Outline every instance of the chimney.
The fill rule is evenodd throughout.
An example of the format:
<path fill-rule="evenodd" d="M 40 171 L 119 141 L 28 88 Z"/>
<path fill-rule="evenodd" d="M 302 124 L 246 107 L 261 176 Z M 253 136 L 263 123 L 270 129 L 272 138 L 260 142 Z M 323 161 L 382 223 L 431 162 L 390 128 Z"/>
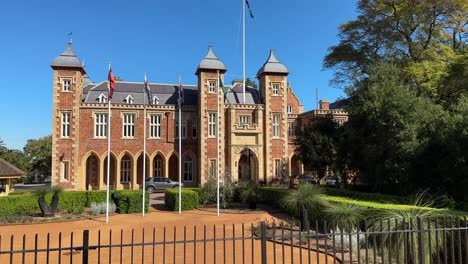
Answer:
<path fill-rule="evenodd" d="M 319 103 L 319 109 L 322 110 L 329 110 L 329 108 L 330 102 L 327 100 L 320 100 Z"/>

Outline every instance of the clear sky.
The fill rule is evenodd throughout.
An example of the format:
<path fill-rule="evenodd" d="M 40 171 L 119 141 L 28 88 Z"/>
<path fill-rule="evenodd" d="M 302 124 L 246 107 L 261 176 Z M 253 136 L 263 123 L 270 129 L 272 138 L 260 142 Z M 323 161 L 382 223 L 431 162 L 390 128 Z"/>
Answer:
<path fill-rule="evenodd" d="M 52 129 L 52 70 L 49 66 L 53 59 L 65 49 L 68 39 L 67 34 L 72 32 L 73 48 L 80 59 L 85 62 L 86 70 L 93 81 L 99 82 L 107 79 L 107 63 L 112 62 L 113 73 L 127 81 L 143 81 L 143 74 L 146 70 L 150 82 L 165 83 L 176 83 L 180 73 L 185 84 L 196 84 L 196 68 L 207 52 L 208 44 L 212 44 L 216 55 L 223 61 L 228 69 L 224 83 L 230 83 L 232 79 L 240 79 L 242 74 L 242 43 L 241 12 L 242 0 L 148 0 L 82 1 L 59 0 L 0 1 L 0 89 L 3 95 L 0 105 L 0 136 L 9 148 L 22 149 L 27 140 L 49 135 Z M 338 43 L 337 33 L 339 25 L 357 16 L 355 8 L 356 0 L 332 0 L 322 1 L 300 0 L 249 0 L 255 18 L 246 17 L 246 75 L 253 78 L 266 60 L 270 49 L 274 49 L 277 58 L 287 66 L 290 72 L 289 80 L 294 91 L 304 105 L 304 111 L 315 109 L 315 89 L 319 88 L 319 98 L 333 100 L 345 96 L 342 90 L 329 86 L 332 71 L 323 71 L 322 61 L 329 47 Z"/>

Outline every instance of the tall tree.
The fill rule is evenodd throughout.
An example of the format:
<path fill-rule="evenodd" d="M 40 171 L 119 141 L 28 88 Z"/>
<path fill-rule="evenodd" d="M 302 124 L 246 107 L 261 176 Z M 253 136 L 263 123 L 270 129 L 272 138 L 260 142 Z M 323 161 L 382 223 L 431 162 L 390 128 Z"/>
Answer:
<path fill-rule="evenodd" d="M 246 86 L 249 86 L 253 88 L 257 89 L 257 83 L 249 78 L 248 76 L 246 79 Z"/>
<path fill-rule="evenodd" d="M 51 174 L 51 164 L 52 142 L 52 138 L 50 135 L 48 136 L 37 139 L 29 139 L 26 144 L 24 148 L 24 152 L 31 160 L 31 170 L 40 172 L 45 178 Z"/>

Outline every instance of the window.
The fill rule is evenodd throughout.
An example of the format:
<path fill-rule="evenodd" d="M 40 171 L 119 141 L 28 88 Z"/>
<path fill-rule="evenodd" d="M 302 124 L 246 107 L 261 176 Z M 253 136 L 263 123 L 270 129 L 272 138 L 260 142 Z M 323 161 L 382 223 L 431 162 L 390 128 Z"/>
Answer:
<path fill-rule="evenodd" d="M 104 94 L 100 94 L 98 98 L 97 99 L 99 103 L 107 103 L 107 98 Z"/>
<path fill-rule="evenodd" d="M 215 177 L 216 175 L 216 160 L 210 160 L 209 163 L 210 161 L 209 166 L 209 176 L 211 177 Z"/>
<path fill-rule="evenodd" d="M 126 183 L 130 182 L 132 171 L 132 162 L 130 159 L 126 158 L 121 161 L 121 180 L 120 178 L 121 183 Z"/>
<path fill-rule="evenodd" d="M 189 157 L 184 160 L 184 181 L 193 181 L 193 162 L 191 158 Z"/>
<path fill-rule="evenodd" d="M 209 93 L 215 93 L 215 89 L 216 83 L 214 80 L 209 80 L 208 83 L 209 89 Z"/>
<path fill-rule="evenodd" d="M 69 112 L 63 112 L 61 115 L 61 137 L 64 138 L 68 138 L 70 135 L 70 121 L 71 113 Z"/>
<path fill-rule="evenodd" d="M 159 103 L 159 98 L 157 96 L 153 96 L 152 100 L 152 104 L 154 104 L 158 105 Z"/>
<path fill-rule="evenodd" d="M 250 116 L 248 115 L 240 115 L 239 118 L 239 123 L 242 124 L 249 124 L 250 122 Z"/>
<path fill-rule="evenodd" d="M 279 178 L 281 175 L 281 173 L 280 160 L 275 160 L 274 175 L 275 178 Z"/>
<path fill-rule="evenodd" d="M 61 164 L 61 179 L 64 180 L 68 180 L 69 178 L 69 161 L 62 161 Z"/>
<path fill-rule="evenodd" d="M 295 123 L 293 122 L 288 122 L 288 136 L 295 136 Z"/>
<path fill-rule="evenodd" d="M 293 109 L 292 105 L 288 105 L 287 108 L 287 112 L 288 114 L 292 114 L 293 113 Z"/>
<path fill-rule="evenodd" d="M 154 177 L 163 177 L 163 172 L 162 174 L 163 168 L 162 170 L 163 166 L 163 161 L 160 159 L 155 159 L 154 162 Z"/>
<path fill-rule="evenodd" d="M 216 135 L 216 113 L 209 113 L 208 128 L 208 136 L 211 137 L 215 137 Z"/>
<path fill-rule="evenodd" d="M 182 122 L 182 129 L 181 127 L 182 138 L 186 138 L 187 132 L 187 122 L 186 120 Z"/>
<path fill-rule="evenodd" d="M 161 115 L 150 115 L 150 138 L 161 138 Z"/>
<path fill-rule="evenodd" d="M 134 138 L 135 130 L 135 114 L 123 114 L 123 138 Z"/>
<path fill-rule="evenodd" d="M 280 135 L 280 115 L 278 114 L 274 114 L 273 117 L 272 129 L 273 137 L 279 137 Z"/>
<path fill-rule="evenodd" d="M 192 137 L 195 138 L 197 137 L 197 119 L 198 118 L 194 117 L 192 119 Z"/>
<path fill-rule="evenodd" d="M 278 83 L 273 83 L 272 86 L 272 94 L 275 95 L 279 95 L 280 84 Z"/>
<path fill-rule="evenodd" d="M 134 98 L 130 95 L 129 95 L 125 98 L 125 102 L 128 104 L 133 104 Z"/>
<path fill-rule="evenodd" d="M 72 83 L 71 79 L 63 79 L 62 83 L 63 87 L 63 91 L 70 91 L 71 89 L 71 83 Z"/>
<path fill-rule="evenodd" d="M 106 138 L 107 136 L 107 117 L 108 117 L 107 113 L 96 113 L 95 116 L 95 135 L 94 133 L 95 138 Z"/>

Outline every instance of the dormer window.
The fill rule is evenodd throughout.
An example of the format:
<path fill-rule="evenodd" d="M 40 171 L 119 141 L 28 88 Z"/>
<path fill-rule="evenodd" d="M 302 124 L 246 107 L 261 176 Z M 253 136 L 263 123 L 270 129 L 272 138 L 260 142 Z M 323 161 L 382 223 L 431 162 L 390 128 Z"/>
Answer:
<path fill-rule="evenodd" d="M 278 83 L 273 83 L 272 86 L 272 94 L 275 95 L 279 95 L 280 84 Z"/>
<path fill-rule="evenodd" d="M 134 98 L 130 95 L 129 95 L 125 98 L 125 102 L 128 104 L 133 104 L 134 100 Z"/>
<path fill-rule="evenodd" d="M 104 94 L 100 94 L 98 98 L 97 99 L 99 103 L 107 103 L 107 98 Z"/>
<path fill-rule="evenodd" d="M 71 83 L 72 83 L 71 79 L 63 79 L 62 82 L 62 87 L 63 89 L 61 90 L 66 91 L 70 91 L 71 89 Z"/>
<path fill-rule="evenodd" d="M 212 80 L 209 80 L 208 83 L 209 93 L 215 93 L 215 91 L 216 81 Z"/>
<path fill-rule="evenodd" d="M 152 100 L 152 104 L 160 105 L 159 104 L 159 98 L 157 96 L 153 96 Z"/>
<path fill-rule="evenodd" d="M 292 105 L 288 105 L 287 108 L 287 112 L 288 114 L 292 114 L 293 113 L 293 109 Z"/>

